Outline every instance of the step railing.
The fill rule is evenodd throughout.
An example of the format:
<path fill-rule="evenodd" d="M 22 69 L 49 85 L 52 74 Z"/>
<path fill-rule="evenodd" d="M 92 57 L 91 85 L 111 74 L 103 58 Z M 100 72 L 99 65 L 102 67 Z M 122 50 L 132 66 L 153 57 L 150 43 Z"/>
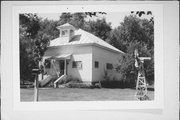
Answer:
<path fill-rule="evenodd" d="M 54 84 L 54 88 L 57 88 L 57 82 L 61 80 L 67 76 L 68 75 L 64 74 L 61 76 L 56 80 L 55 80 Z"/>

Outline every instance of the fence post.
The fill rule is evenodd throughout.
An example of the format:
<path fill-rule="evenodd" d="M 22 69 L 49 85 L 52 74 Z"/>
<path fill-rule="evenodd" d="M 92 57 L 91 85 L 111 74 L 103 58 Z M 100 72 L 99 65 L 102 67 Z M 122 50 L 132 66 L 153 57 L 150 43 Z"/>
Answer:
<path fill-rule="evenodd" d="M 34 76 L 35 74 L 34 85 L 34 101 L 38 101 L 39 93 L 38 85 L 39 86 L 38 76 L 40 72 L 40 70 L 38 69 L 33 69 L 32 72 Z"/>
<path fill-rule="evenodd" d="M 36 101 L 37 103 L 39 95 L 38 82 L 38 74 L 35 75 L 34 88 L 34 101 Z"/>

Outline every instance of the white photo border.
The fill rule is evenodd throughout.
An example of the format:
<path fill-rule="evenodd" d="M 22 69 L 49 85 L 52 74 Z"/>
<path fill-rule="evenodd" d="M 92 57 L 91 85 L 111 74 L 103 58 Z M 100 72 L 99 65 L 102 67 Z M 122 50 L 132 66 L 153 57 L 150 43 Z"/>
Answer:
<path fill-rule="evenodd" d="M 49 110 L 47 111 L 54 110 L 109 110 L 132 109 L 163 109 L 164 105 L 164 94 L 163 90 L 164 86 L 163 77 L 163 25 L 163 5 L 159 4 L 121 4 L 117 5 L 42 5 L 20 6 L 13 6 L 12 13 L 13 11 L 13 36 L 12 40 L 13 44 L 13 72 L 13 105 L 14 110 Z M 137 11 L 152 11 L 154 18 L 154 42 L 155 48 L 154 47 L 155 55 L 154 53 L 155 62 L 155 85 L 154 100 L 150 101 L 71 101 L 64 101 L 50 102 L 52 101 L 44 102 L 24 102 L 20 101 L 20 76 L 19 53 L 19 13 L 47 13 L 70 12 L 87 12 L 91 12 L 96 11 L 110 12 L 114 12 Z"/>

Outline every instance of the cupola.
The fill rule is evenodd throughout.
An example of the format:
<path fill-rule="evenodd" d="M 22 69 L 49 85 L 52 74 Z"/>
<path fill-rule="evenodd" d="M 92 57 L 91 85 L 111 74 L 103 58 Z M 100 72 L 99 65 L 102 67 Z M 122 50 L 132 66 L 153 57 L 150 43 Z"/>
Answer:
<path fill-rule="evenodd" d="M 60 26 L 57 27 L 58 30 L 59 28 L 59 37 L 66 39 L 69 41 L 70 40 L 72 36 L 74 36 L 75 27 L 68 23 L 64 24 Z"/>

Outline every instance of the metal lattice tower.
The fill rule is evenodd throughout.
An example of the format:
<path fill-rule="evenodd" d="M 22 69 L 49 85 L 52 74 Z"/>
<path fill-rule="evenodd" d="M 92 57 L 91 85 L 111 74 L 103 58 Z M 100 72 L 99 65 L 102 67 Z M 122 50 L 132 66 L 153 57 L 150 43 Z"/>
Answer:
<path fill-rule="evenodd" d="M 144 60 L 149 60 L 152 58 L 148 57 L 139 57 L 138 50 L 135 50 L 134 54 L 135 56 L 135 66 L 138 71 L 138 75 L 136 85 L 136 92 L 135 97 L 139 100 L 149 100 L 149 98 L 147 94 L 147 85 L 145 75 L 145 71 L 144 67 L 143 63 L 144 65 Z"/>

